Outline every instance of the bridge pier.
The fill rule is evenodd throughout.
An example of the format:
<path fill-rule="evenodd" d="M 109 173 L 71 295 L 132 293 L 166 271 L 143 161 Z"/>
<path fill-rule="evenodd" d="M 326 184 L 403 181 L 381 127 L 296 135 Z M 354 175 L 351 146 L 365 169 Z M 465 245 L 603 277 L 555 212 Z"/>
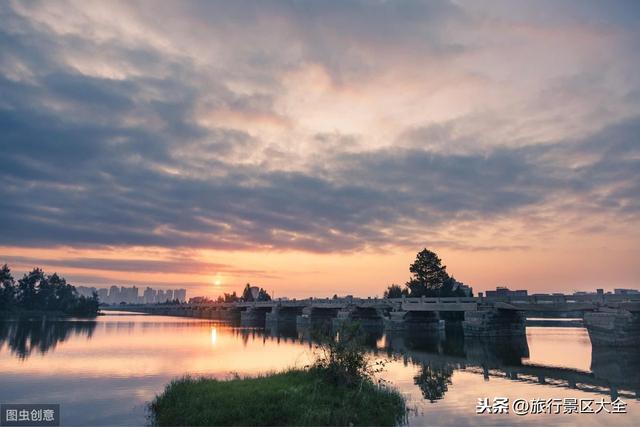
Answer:
<path fill-rule="evenodd" d="M 373 328 L 379 328 L 383 326 L 383 316 L 379 310 L 372 308 L 360 308 L 353 306 L 348 306 L 337 312 L 336 316 L 333 320 L 333 327 L 338 328 L 346 322 L 357 322 L 362 327 L 366 329 Z"/>
<path fill-rule="evenodd" d="M 271 311 L 266 313 L 265 318 L 265 324 L 270 327 L 276 327 L 280 324 L 284 324 L 295 325 L 297 316 L 302 314 L 303 307 L 285 307 L 278 305 L 274 305 Z"/>
<path fill-rule="evenodd" d="M 218 320 L 233 322 L 240 322 L 241 312 L 238 308 L 223 308 L 221 307 L 215 311 L 215 318 Z"/>
<path fill-rule="evenodd" d="M 265 326 L 267 312 L 270 308 L 265 309 L 261 307 L 247 307 L 245 310 L 240 312 L 240 320 L 242 326 L 257 327 L 261 327 Z"/>
<path fill-rule="evenodd" d="M 470 311 L 465 313 L 465 319 L 462 323 L 464 334 L 466 336 L 494 337 L 511 336 L 525 336 L 525 317 L 521 312 L 513 310 L 508 310 L 491 308 L 477 311 Z"/>
<path fill-rule="evenodd" d="M 585 313 L 584 318 L 584 323 L 590 337 L 593 346 L 637 346 L 640 341 L 640 312 L 632 312 L 624 309 L 608 310 L 603 308 L 601 311 Z"/>
<path fill-rule="evenodd" d="M 300 328 L 309 328 L 314 325 L 325 324 L 330 326 L 333 324 L 333 320 L 337 315 L 340 309 L 340 308 L 329 307 L 329 308 L 320 306 L 320 307 L 310 305 L 303 308 L 301 314 L 296 317 L 296 325 Z"/>
<path fill-rule="evenodd" d="M 426 332 L 443 332 L 445 328 L 445 321 L 440 319 L 439 313 L 436 311 L 391 311 L 388 317 L 384 319 L 384 326 L 387 331 L 403 331 L 409 329 L 417 329 Z"/>

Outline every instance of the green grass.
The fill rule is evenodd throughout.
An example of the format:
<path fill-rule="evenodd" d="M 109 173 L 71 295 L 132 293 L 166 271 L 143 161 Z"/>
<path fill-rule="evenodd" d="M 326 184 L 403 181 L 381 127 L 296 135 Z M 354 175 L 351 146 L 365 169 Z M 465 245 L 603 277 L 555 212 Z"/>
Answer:
<path fill-rule="evenodd" d="M 330 383 L 313 370 L 291 370 L 262 377 L 219 381 L 214 379 L 185 377 L 171 382 L 162 393 L 150 405 L 152 425 L 164 426 L 263 425 L 267 426 L 276 425 L 398 425 L 404 420 L 406 411 L 404 398 L 395 390 L 379 387 L 367 379 L 353 387 L 338 386 Z"/>

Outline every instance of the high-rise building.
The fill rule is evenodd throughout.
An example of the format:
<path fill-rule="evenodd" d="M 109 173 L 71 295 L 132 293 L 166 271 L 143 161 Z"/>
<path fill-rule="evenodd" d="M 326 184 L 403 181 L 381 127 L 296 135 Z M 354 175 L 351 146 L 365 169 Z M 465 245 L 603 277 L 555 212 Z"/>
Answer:
<path fill-rule="evenodd" d="M 174 299 L 176 299 L 181 302 L 185 302 L 186 300 L 186 289 L 178 289 L 174 291 Z"/>
<path fill-rule="evenodd" d="M 98 298 L 101 304 L 102 303 L 108 303 L 108 292 L 109 292 L 107 288 L 100 288 L 98 289 L 97 290 Z"/>
<path fill-rule="evenodd" d="M 144 290 L 143 295 L 143 302 L 146 304 L 152 304 L 157 302 L 157 291 L 149 287 L 148 287 Z"/>
<path fill-rule="evenodd" d="M 118 304 L 121 302 L 120 295 L 120 289 L 116 286 L 115 285 L 110 287 L 109 293 L 108 298 L 109 296 L 109 303 L 112 304 Z"/>
<path fill-rule="evenodd" d="M 157 293 L 157 297 L 156 301 L 159 303 L 162 303 L 166 301 L 166 298 L 164 290 L 158 290 Z"/>
<path fill-rule="evenodd" d="M 117 305 L 122 303 L 129 304 L 147 304 L 162 303 L 176 299 L 182 302 L 186 302 L 186 289 L 166 290 L 157 290 L 147 286 L 141 294 L 139 288 L 135 286 L 128 287 L 126 286 L 116 286 L 114 285 L 109 288 L 77 287 L 78 293 L 87 296 L 91 296 L 93 292 L 97 292 L 100 303 Z"/>
<path fill-rule="evenodd" d="M 173 290 L 169 290 L 161 291 L 163 290 L 158 290 L 158 295 L 157 302 L 162 303 L 167 301 L 171 301 L 174 299 L 173 294 Z"/>

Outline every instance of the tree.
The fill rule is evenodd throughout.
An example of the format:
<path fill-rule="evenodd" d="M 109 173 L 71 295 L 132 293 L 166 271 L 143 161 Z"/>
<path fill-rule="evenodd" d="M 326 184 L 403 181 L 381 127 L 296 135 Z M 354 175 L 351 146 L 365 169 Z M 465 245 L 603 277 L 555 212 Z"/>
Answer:
<path fill-rule="evenodd" d="M 262 288 L 258 288 L 258 292 L 256 297 L 254 298 L 253 294 L 252 289 L 257 288 L 250 285 L 250 283 L 247 283 L 243 291 L 242 298 L 245 301 L 251 302 L 256 301 L 271 301 L 271 296 L 267 292 L 267 291 Z"/>
<path fill-rule="evenodd" d="M 390 285 L 384 293 L 384 298 L 401 298 L 402 296 L 419 297 L 459 297 L 472 296 L 471 288 L 465 286 L 447 273 L 446 268 L 436 253 L 425 248 L 417 254 L 416 259 L 409 267 L 412 276 L 403 289 L 400 285 L 394 284 Z"/>
<path fill-rule="evenodd" d="M 416 260 L 410 267 L 410 271 L 413 275 L 406 284 L 410 292 L 410 297 L 419 297 L 423 296 L 432 297 L 442 296 L 441 293 L 446 282 L 450 279 L 445 266 L 443 266 L 441 260 L 436 253 L 425 248 L 417 254 Z"/>
<path fill-rule="evenodd" d="M 224 293 L 224 302 L 237 302 L 239 299 L 235 291 L 234 292 L 230 294 L 228 293 Z"/>
<path fill-rule="evenodd" d="M 250 283 L 247 283 L 243 291 L 242 298 L 243 300 L 247 302 L 251 302 L 254 301 L 253 295 L 251 291 L 251 287 Z"/>
<path fill-rule="evenodd" d="M 8 308 L 14 310 L 36 310 L 61 312 L 68 315 L 81 316 L 95 316 L 98 312 L 98 298 L 96 292 L 90 297 L 79 296 L 74 286 L 70 285 L 66 280 L 55 273 L 47 276 L 40 268 L 35 268 L 30 272 L 24 275 L 15 286 L 9 268 L 5 265 L 0 271 L 0 308 Z"/>
<path fill-rule="evenodd" d="M 395 284 L 391 284 L 384 293 L 384 298 L 400 298 L 403 296 L 408 296 L 409 293 L 407 288 L 403 288 L 399 285 Z"/>
<path fill-rule="evenodd" d="M 4 264 L 0 270 L 0 309 L 10 308 L 15 302 L 15 295 L 16 291 L 15 286 L 15 281 L 7 264 Z"/>
<path fill-rule="evenodd" d="M 45 279 L 44 272 L 40 269 L 35 267 L 32 271 L 25 275 L 18 282 L 16 298 L 17 303 L 24 309 L 31 309 L 35 308 L 37 303 L 40 303 L 37 300 L 38 289 L 41 281 Z"/>
<path fill-rule="evenodd" d="M 468 295 L 463 289 L 463 283 L 459 282 L 452 276 L 447 279 L 443 285 L 442 291 L 440 296 L 449 297 L 464 297 L 473 295 L 471 289 L 468 289 Z"/>
<path fill-rule="evenodd" d="M 66 312 L 75 316 L 87 317 L 91 316 L 95 316 L 99 309 L 99 301 L 97 293 L 93 292 L 91 297 L 80 296 L 75 299 L 73 306 L 67 309 Z"/>
<path fill-rule="evenodd" d="M 86 302 L 79 297 L 75 288 L 71 285 L 67 283 L 65 279 L 55 274 L 46 277 L 46 285 L 53 288 L 53 295 L 47 299 L 46 303 L 49 310 L 59 310 L 65 312 L 70 312 L 76 310 L 78 304 L 84 305 Z"/>

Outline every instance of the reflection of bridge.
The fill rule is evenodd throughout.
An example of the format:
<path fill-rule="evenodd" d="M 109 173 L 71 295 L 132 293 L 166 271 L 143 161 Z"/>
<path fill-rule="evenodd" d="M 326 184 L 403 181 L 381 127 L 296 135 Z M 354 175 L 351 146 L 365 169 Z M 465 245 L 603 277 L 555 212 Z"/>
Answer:
<path fill-rule="evenodd" d="M 486 379 L 499 378 L 526 383 L 573 389 L 585 392 L 610 395 L 612 400 L 618 397 L 640 399 L 640 348 L 620 348 L 592 347 L 591 372 L 576 369 L 528 363 L 529 351 L 526 337 L 517 337 L 493 339 L 436 333 L 428 333 L 412 331 L 392 332 L 379 329 L 368 329 L 366 343 L 376 353 L 384 352 L 389 356 L 402 358 L 406 363 L 413 363 L 431 372 L 452 373 L 455 369 L 482 375 Z M 275 327 L 267 328 L 266 334 L 277 340 L 288 340 L 311 342 L 311 336 L 308 329 L 299 327 Z M 256 333 L 255 329 L 249 331 L 239 329 L 239 334 Z"/>
<path fill-rule="evenodd" d="M 417 329 L 422 330 L 439 330 L 443 328 L 445 321 L 461 321 L 466 336 L 524 336 L 526 313 L 582 313 L 593 344 L 620 345 L 635 345 L 640 337 L 640 295 L 563 295 L 555 294 L 502 298 L 473 297 L 451 298 L 400 298 L 396 299 L 356 298 L 285 300 L 250 302 L 196 304 L 161 304 L 130 306 L 118 306 L 118 309 L 126 309 L 158 314 L 199 317 L 224 320 L 240 319 L 245 325 L 260 325 L 294 321 L 303 325 L 319 320 L 329 320 L 336 322 L 347 320 L 355 320 L 368 325 L 384 325 L 389 330 Z"/>
<path fill-rule="evenodd" d="M 464 342 L 464 355 L 451 355 L 401 348 L 391 339 L 389 350 L 419 365 L 427 365 L 434 369 L 445 366 L 483 375 L 485 379 L 500 378 L 532 384 L 548 385 L 593 393 L 608 394 L 614 400 L 617 396 L 640 399 L 640 352 L 636 349 L 628 349 L 623 351 L 601 347 L 592 347 L 592 357 L 591 372 L 568 368 L 522 363 L 522 358 L 528 357 L 528 348 L 526 338 L 520 341 L 494 342 L 466 338 Z"/>

